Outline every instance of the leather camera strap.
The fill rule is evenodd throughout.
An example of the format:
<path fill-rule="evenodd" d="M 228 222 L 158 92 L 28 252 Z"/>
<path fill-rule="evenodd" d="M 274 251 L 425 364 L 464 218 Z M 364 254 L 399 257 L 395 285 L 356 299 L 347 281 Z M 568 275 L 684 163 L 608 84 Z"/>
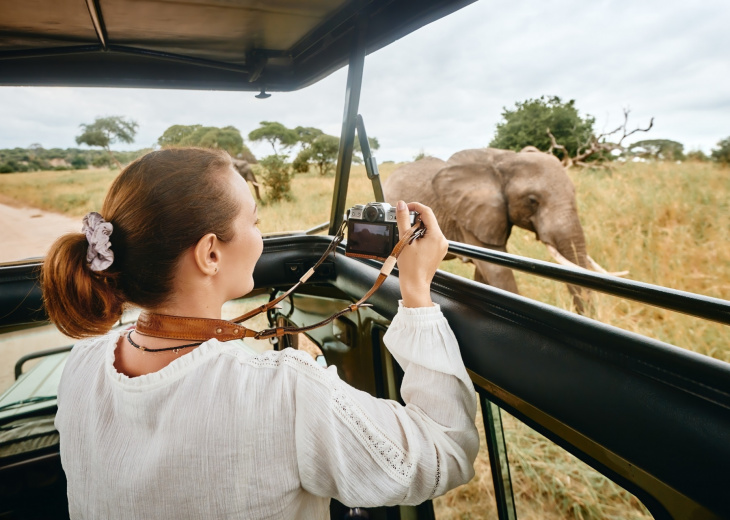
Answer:
<path fill-rule="evenodd" d="M 256 331 L 244 327 L 241 323 L 260 313 L 270 310 L 310 278 L 314 272 L 343 239 L 344 223 L 323 255 L 313 267 L 303 275 L 293 287 L 275 299 L 233 320 L 223 320 L 165 315 L 143 311 L 136 322 L 136 333 L 161 338 L 200 341 L 206 341 L 213 338 L 223 341 L 246 338 L 265 339 L 312 330 L 327 324 L 339 317 L 369 304 L 365 303 L 380 287 L 395 266 L 398 257 L 406 245 L 423 236 L 427 230 L 420 220 L 404 234 L 396 245 L 391 254 L 385 261 L 373 286 L 360 300 L 318 323 L 304 327 L 280 327 Z"/>

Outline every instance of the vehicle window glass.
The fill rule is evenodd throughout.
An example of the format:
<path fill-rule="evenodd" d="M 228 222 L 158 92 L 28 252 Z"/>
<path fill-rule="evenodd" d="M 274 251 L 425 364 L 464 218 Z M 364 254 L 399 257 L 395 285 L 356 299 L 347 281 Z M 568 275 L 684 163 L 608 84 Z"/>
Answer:
<path fill-rule="evenodd" d="M 503 410 L 501 412 L 517 516 L 521 520 L 528 519 L 555 520 L 567 518 L 589 518 L 646 520 L 653 517 L 636 497 L 562 448 Z"/>

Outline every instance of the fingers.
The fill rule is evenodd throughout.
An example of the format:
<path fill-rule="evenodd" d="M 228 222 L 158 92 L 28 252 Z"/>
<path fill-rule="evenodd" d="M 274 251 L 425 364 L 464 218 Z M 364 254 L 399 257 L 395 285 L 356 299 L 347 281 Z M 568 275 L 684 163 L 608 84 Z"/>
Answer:
<path fill-rule="evenodd" d="M 396 214 L 398 223 L 399 230 L 404 230 L 411 227 L 410 222 L 409 211 L 417 211 L 427 230 L 426 234 L 429 238 L 429 242 L 435 240 L 443 251 L 442 258 L 445 254 L 448 247 L 446 239 L 441 231 L 434 213 L 431 208 L 423 204 L 417 202 L 413 202 L 406 204 L 402 201 L 398 201 L 397 210 Z"/>
<path fill-rule="evenodd" d="M 396 215 L 397 223 L 399 231 L 399 238 L 411 227 L 408 207 L 405 202 L 401 200 L 397 202 L 396 209 Z"/>
<path fill-rule="evenodd" d="M 428 230 L 433 230 L 440 229 L 436 218 L 433 212 L 430 207 L 417 202 L 412 202 L 407 205 L 408 211 L 415 211 L 419 213 L 421 219 Z"/>

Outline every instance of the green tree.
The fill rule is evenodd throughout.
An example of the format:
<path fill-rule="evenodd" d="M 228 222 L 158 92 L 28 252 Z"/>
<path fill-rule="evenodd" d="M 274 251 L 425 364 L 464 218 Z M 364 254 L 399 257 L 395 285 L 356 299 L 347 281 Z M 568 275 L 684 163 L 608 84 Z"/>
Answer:
<path fill-rule="evenodd" d="M 534 146 L 543 151 L 549 150 L 552 144 L 547 129 L 555 136 L 557 143 L 562 144 L 571 156 L 575 156 L 581 147 L 589 143 L 594 135 L 593 127 L 595 120 L 592 116 L 581 117 L 575 105 L 575 99 L 564 102 L 557 96 L 548 97 L 542 96 L 538 99 L 531 99 L 515 103 L 515 109 L 502 108 L 503 121 L 497 124 L 495 136 L 490 143 L 490 147 L 518 151 L 527 146 Z M 556 150 L 555 154 L 562 159 L 566 153 L 562 150 Z"/>
<path fill-rule="evenodd" d="M 318 129 L 310 127 L 298 127 L 294 130 L 300 135 L 301 150 L 292 163 L 294 171 L 301 172 L 308 171 L 310 163 L 314 163 L 318 168 L 320 175 L 324 175 L 333 172 L 338 157 L 339 147 L 339 138 L 324 133 Z M 362 153 L 359 139 L 355 138 L 354 146 L 353 162 L 362 164 L 363 160 L 357 153 Z M 371 149 L 376 150 L 380 148 L 379 141 L 374 137 L 369 137 L 368 141 Z"/>
<path fill-rule="evenodd" d="M 99 117 L 91 124 L 84 124 L 80 125 L 83 130 L 81 134 L 76 137 L 77 144 L 83 144 L 100 147 L 107 151 L 107 152 L 120 169 L 121 165 L 111 151 L 110 145 L 119 142 L 132 143 L 137 132 L 138 124 L 132 120 L 127 120 L 120 116 L 111 116 L 107 117 Z"/>
<path fill-rule="evenodd" d="M 320 175 L 324 175 L 333 171 L 337 159 L 339 147 L 339 138 L 326 134 L 322 134 L 317 137 L 307 146 L 300 151 L 293 163 L 293 167 L 295 171 L 303 172 L 308 170 L 310 162 L 315 164 L 318 168 Z"/>
<path fill-rule="evenodd" d="M 248 147 L 244 145 L 244 141 L 239 130 L 232 126 L 221 127 L 223 128 L 198 125 L 172 125 L 158 139 L 158 143 L 161 147 L 178 146 L 191 146 L 224 149 L 232 156 L 244 159 L 251 163 L 257 163 L 256 159 Z"/>
<path fill-rule="evenodd" d="M 182 141 L 190 136 L 198 129 L 202 128 L 202 125 L 197 124 L 195 125 L 173 125 L 166 129 L 158 139 L 158 143 L 161 147 L 180 146 Z"/>
<path fill-rule="evenodd" d="M 354 149 L 353 162 L 359 164 L 363 162 L 362 156 L 356 154 L 362 154 L 362 150 L 359 139 L 356 135 L 354 145 Z M 380 146 L 378 139 L 375 137 L 368 137 L 368 143 L 371 150 L 379 150 Z"/>
<path fill-rule="evenodd" d="M 300 136 L 296 131 L 288 128 L 278 122 L 260 121 L 260 127 L 250 132 L 248 136 L 249 140 L 256 142 L 265 141 L 269 143 L 274 151 L 274 155 L 280 155 L 277 149 L 277 145 L 281 148 L 288 149 L 300 142 Z"/>
<path fill-rule="evenodd" d="M 323 131 L 317 128 L 311 127 L 307 127 L 297 126 L 294 130 L 297 134 L 299 143 L 300 141 L 304 146 L 311 145 L 313 141 L 324 133 Z"/>
<path fill-rule="evenodd" d="M 713 160 L 725 166 L 730 166 L 730 137 L 722 140 L 717 143 L 717 148 L 711 151 L 711 156 Z"/>
<path fill-rule="evenodd" d="M 630 154 L 649 159 L 665 160 L 676 161 L 685 159 L 683 144 L 675 141 L 664 139 L 654 139 L 652 140 L 644 140 L 633 143 L 629 146 L 628 151 Z"/>
<path fill-rule="evenodd" d="M 262 159 L 259 164 L 261 168 L 261 176 L 267 189 L 268 200 L 274 202 L 284 199 L 291 200 L 291 182 L 293 174 L 289 166 L 286 162 L 287 156 L 285 155 L 273 154 Z"/>

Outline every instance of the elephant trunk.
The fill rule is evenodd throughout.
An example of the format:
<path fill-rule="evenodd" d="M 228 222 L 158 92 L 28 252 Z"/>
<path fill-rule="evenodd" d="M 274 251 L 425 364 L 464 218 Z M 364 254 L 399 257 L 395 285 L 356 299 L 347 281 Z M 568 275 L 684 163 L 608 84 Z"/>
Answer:
<path fill-rule="evenodd" d="M 547 231 L 541 231 L 539 234 L 541 240 L 547 245 L 549 250 L 556 250 L 559 255 L 552 255 L 557 257 L 562 256 L 567 262 L 578 266 L 587 269 L 589 268 L 589 261 L 586 248 L 586 243 L 581 224 L 574 220 L 569 223 L 557 226 Z M 568 285 L 568 289 L 573 299 L 573 303 L 576 310 L 579 314 L 584 314 L 588 300 L 589 294 L 588 290 L 576 285 Z"/>

